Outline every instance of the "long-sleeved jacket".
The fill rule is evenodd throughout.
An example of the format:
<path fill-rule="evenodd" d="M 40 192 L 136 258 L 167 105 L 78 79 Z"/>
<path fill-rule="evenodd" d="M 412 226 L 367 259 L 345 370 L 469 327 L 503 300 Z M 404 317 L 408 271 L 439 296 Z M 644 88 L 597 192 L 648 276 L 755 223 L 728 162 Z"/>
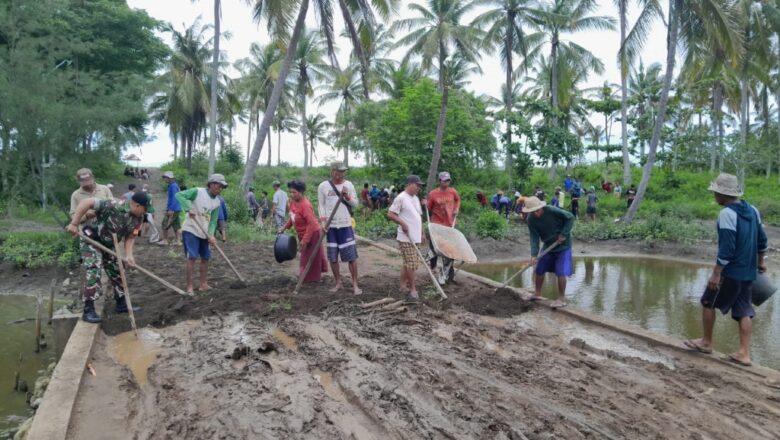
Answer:
<path fill-rule="evenodd" d="M 757 209 L 744 201 L 740 201 L 727 206 L 721 210 L 717 221 L 718 241 L 718 252 L 716 264 L 723 267 L 722 276 L 741 281 L 752 281 L 756 279 L 757 269 L 757 254 L 765 252 L 768 246 L 768 240 L 762 225 L 760 215 Z"/>

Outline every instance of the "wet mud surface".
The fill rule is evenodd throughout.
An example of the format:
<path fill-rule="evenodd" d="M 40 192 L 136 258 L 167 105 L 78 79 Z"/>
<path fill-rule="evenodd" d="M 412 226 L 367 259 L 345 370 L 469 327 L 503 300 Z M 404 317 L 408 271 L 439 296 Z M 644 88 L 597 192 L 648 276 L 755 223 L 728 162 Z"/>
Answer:
<path fill-rule="evenodd" d="M 277 265 L 265 245 L 225 246 L 249 284 L 245 289 L 230 289 L 233 279 L 225 264 L 215 261 L 211 274 L 213 291 L 188 299 L 157 287 L 139 274 L 131 275 L 131 293 L 144 310 L 136 319 L 159 335 L 157 357 L 147 371 L 145 384 L 139 385 L 135 371 L 111 356 L 108 342 L 98 343 L 93 360 L 98 376 L 88 377 L 79 397 L 79 419 L 72 427 L 70 438 L 114 438 L 110 426 L 100 422 L 101 399 L 124 418 L 117 424 L 125 438 L 154 439 L 182 438 L 375 439 L 776 439 L 780 434 L 780 391 L 753 374 L 673 350 L 658 348 L 523 302 L 509 289 L 493 295 L 495 289 L 459 275 L 457 284 L 444 287 L 451 300 L 439 303 L 425 274 L 417 272 L 425 303 L 395 311 L 362 308 L 360 303 L 390 296 L 398 299 L 397 284 L 398 257 L 373 247 L 360 247 L 363 297 L 355 298 L 346 291 L 329 294 L 330 280 L 291 296 L 297 263 Z M 139 247 L 137 261 L 181 286 L 181 258 L 168 258 L 172 248 Z M 126 318 L 107 314 L 104 329 L 111 336 L 130 329 Z"/>

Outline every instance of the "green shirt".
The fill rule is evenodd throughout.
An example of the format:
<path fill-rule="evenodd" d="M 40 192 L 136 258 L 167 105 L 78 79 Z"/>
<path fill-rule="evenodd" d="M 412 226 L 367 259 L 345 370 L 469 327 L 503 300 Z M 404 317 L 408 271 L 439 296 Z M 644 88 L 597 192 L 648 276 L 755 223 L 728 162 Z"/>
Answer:
<path fill-rule="evenodd" d="M 540 218 L 536 218 L 533 213 L 529 214 L 527 220 L 530 236 L 531 255 L 535 257 L 539 254 L 540 248 L 540 240 L 544 243 L 544 247 L 547 248 L 557 241 L 558 237 L 562 235 L 566 237 L 566 241 L 555 248 L 553 252 L 557 253 L 571 248 L 571 232 L 575 218 L 570 212 L 548 205 L 543 208 L 543 214 Z"/>

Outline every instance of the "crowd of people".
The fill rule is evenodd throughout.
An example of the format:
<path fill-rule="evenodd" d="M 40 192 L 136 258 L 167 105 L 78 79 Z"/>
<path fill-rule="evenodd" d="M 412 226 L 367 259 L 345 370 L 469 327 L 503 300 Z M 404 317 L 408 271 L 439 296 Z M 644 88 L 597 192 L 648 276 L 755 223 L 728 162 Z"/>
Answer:
<path fill-rule="evenodd" d="M 584 200 L 586 219 L 596 222 L 597 208 L 599 200 L 597 188 L 593 184 L 586 188 L 581 178 L 574 179 L 571 175 L 567 175 L 562 187 L 557 185 L 550 198 L 550 206 L 569 210 L 574 217 L 580 217 L 580 203 Z M 528 216 L 522 211 L 528 197 L 535 197 L 545 202 L 549 195 L 539 186 L 535 186 L 531 192 L 530 196 L 524 195 L 518 190 L 508 191 L 498 190 L 490 199 L 481 191 L 476 193 L 476 198 L 481 207 L 485 209 L 489 206 L 508 219 L 512 214 L 519 216 L 524 222 Z M 624 192 L 619 183 L 614 184 L 602 179 L 601 190 L 607 195 L 626 199 L 626 209 L 630 208 L 637 194 L 637 188 L 633 183 Z M 568 199 L 570 204 L 565 204 Z"/>
<path fill-rule="evenodd" d="M 140 169 L 137 167 L 134 168 L 127 165 L 124 170 L 124 176 L 131 177 L 142 180 L 149 180 L 149 173 L 147 169 Z"/>
<path fill-rule="evenodd" d="M 97 184 L 91 170 L 84 168 L 76 172 L 79 187 L 71 196 L 71 222 L 66 229 L 75 236 L 83 235 L 113 250 L 123 241 L 126 264 L 135 266 L 134 243 L 147 227 L 152 243 L 168 243 L 168 231 L 173 230 L 172 241 L 180 242 L 185 252 L 186 293 L 193 294 L 196 262 L 199 268 L 198 291 L 209 291 L 208 266 L 217 233 L 225 240 L 226 205 L 220 194 L 229 185 L 222 174 L 210 175 L 204 186 L 185 190 L 179 187 L 172 172 L 162 174 L 168 189 L 161 239 L 153 218 L 154 208 L 148 185 L 129 184 L 127 193 L 116 199 L 107 186 Z M 279 234 L 293 227 L 300 240 L 300 276 L 303 282 L 319 282 L 329 268 L 333 275 L 332 293 L 344 287 L 339 262 L 348 263 L 351 292 L 360 296 L 358 262 L 359 258 L 353 225 L 354 210 L 365 200 L 346 177 L 347 167 L 338 162 L 331 165 L 330 177 L 317 186 L 317 212 L 307 197 L 307 185 L 298 179 L 288 182 L 284 192 L 279 181 L 273 183 L 274 193 L 270 201 L 266 192 L 257 200 L 251 187 L 246 195 L 251 212 L 265 221 L 272 218 Z M 750 351 L 751 321 L 755 313 L 751 304 L 751 288 L 757 274 L 766 270 L 764 258 L 768 245 L 758 210 L 740 198 L 743 193 L 735 176 L 722 173 L 709 187 L 717 203 L 723 207 L 717 220 L 718 242 L 717 258 L 705 291 L 701 297 L 703 338 L 685 341 L 687 348 L 702 353 L 712 353 L 715 310 L 730 314 L 739 325 L 740 349 L 729 357 L 732 361 L 744 366 L 751 366 Z M 571 231 L 579 212 L 579 200 L 585 197 L 587 215 L 595 221 L 597 198 L 594 185 L 585 191 L 581 180 L 567 176 L 562 188 L 556 188 L 548 205 L 543 190 L 537 186 L 528 198 L 516 191 L 512 200 L 500 190 L 490 199 L 490 205 L 501 213 L 521 212 L 527 224 L 530 240 L 531 265 L 535 267 L 533 301 L 539 301 L 546 274 L 551 273 L 556 277 L 558 296 L 550 305 L 555 308 L 566 307 L 566 282 L 573 272 Z M 401 257 L 400 288 L 410 303 L 420 301 L 414 273 L 424 263 L 439 273 L 438 283 L 446 284 L 454 263 L 431 245 L 427 262 L 419 248 L 427 241 L 423 227 L 423 207 L 427 210 L 431 223 L 454 228 L 460 210 L 461 200 L 447 171 L 438 175 L 438 186 L 421 200 L 419 196 L 424 184 L 418 175 L 407 176 L 403 190 L 383 202 L 380 190 L 378 201 L 388 206 L 388 219 L 398 225 L 396 235 Z M 117 313 L 128 313 L 116 257 L 81 239 L 80 254 L 85 271 L 82 320 L 93 323 L 101 322 L 93 303 L 101 294 L 101 272 L 105 271 L 112 285 Z M 624 193 L 620 185 L 602 181 L 601 190 L 625 199 L 630 208 L 637 190 L 632 184 Z M 487 205 L 487 199 L 481 191 L 476 197 L 481 205 Z M 324 250 L 319 244 L 323 233 L 327 243 Z M 568 210 L 564 208 L 567 197 L 571 200 Z M 368 189 L 369 204 L 375 200 Z"/>

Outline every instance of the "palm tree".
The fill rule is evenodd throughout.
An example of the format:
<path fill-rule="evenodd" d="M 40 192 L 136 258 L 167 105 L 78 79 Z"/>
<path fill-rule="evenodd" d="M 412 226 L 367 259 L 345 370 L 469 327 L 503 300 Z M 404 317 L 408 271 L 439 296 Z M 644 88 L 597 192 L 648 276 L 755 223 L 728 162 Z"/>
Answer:
<path fill-rule="evenodd" d="M 561 68 L 559 64 L 560 59 L 579 60 L 583 67 L 588 67 L 597 73 L 603 72 L 603 65 L 597 57 L 583 47 L 571 41 L 561 41 L 562 34 L 574 34 L 581 31 L 596 30 L 613 30 L 615 21 L 613 17 L 597 16 L 588 15 L 598 7 L 596 0 L 554 0 L 549 4 L 542 4 L 542 7 L 531 15 L 532 20 L 545 35 L 544 39 L 545 43 L 550 45 L 550 95 L 551 105 L 554 110 L 558 110 L 559 72 Z"/>
<path fill-rule="evenodd" d="M 308 136 L 306 132 L 307 128 L 306 124 L 307 118 L 307 97 L 312 96 L 314 92 L 314 83 L 324 76 L 324 70 L 327 68 L 322 63 L 325 56 L 325 48 L 319 32 L 304 29 L 302 33 L 296 49 L 295 64 L 293 67 L 293 79 L 295 83 L 295 94 L 301 114 L 301 132 L 303 139 L 304 153 L 304 168 L 307 169 L 310 165 L 307 143 Z"/>
<path fill-rule="evenodd" d="M 158 79 L 161 92 L 152 100 L 151 109 L 154 121 L 168 123 L 172 136 L 179 136 L 181 140 L 182 155 L 186 158 L 186 166 L 190 171 L 192 166 L 192 154 L 199 136 L 206 124 L 206 116 L 210 106 L 208 92 L 207 65 L 212 52 L 204 36 L 209 26 L 201 27 L 198 21 L 181 33 L 169 26 L 164 27 L 164 31 L 172 33 L 173 45 L 173 52 L 165 71 Z"/>
<path fill-rule="evenodd" d="M 401 63 L 400 65 L 391 67 L 390 76 L 389 74 L 388 89 L 384 91 L 393 99 L 398 99 L 402 97 L 405 88 L 414 84 L 421 78 L 423 77 L 423 73 L 417 64 L 408 61 L 408 60 Z"/>
<path fill-rule="evenodd" d="M 217 133 L 217 111 L 218 107 L 217 100 L 218 78 L 219 72 L 220 44 L 220 23 L 221 7 L 220 0 L 214 0 L 214 27 L 213 48 L 210 93 L 210 145 L 209 150 L 208 173 L 210 175 L 214 173 L 215 163 L 216 163 L 215 148 Z"/>
<path fill-rule="evenodd" d="M 711 42 L 712 48 L 723 48 L 725 55 L 736 59 L 740 53 L 741 39 L 738 20 L 732 5 L 715 0 L 669 0 L 667 39 L 667 54 L 665 75 L 647 158 L 635 200 L 623 218 L 625 222 L 633 221 L 645 195 L 655 161 L 657 149 L 666 120 L 667 108 L 676 60 L 676 51 L 678 46 L 691 47 L 694 39 L 706 36 L 705 40 Z"/>
<path fill-rule="evenodd" d="M 633 69 L 628 81 L 630 99 L 633 105 L 629 117 L 633 122 L 635 132 L 634 138 L 639 145 L 639 155 L 640 159 L 644 158 L 647 142 L 652 134 L 652 123 L 655 119 L 655 109 L 660 98 L 660 94 L 663 84 L 661 73 L 662 69 L 661 64 L 655 63 L 645 69 L 644 64 L 640 63 L 639 68 Z"/>
<path fill-rule="evenodd" d="M 378 23 L 372 28 L 368 23 L 362 22 L 358 26 L 362 52 L 368 66 L 368 86 L 372 91 L 376 89 L 389 94 L 391 89 L 390 84 L 390 79 L 392 75 L 393 69 L 396 65 L 397 61 L 386 56 L 392 51 L 394 42 L 394 34 L 382 24 Z M 353 50 L 350 61 L 352 63 L 359 63 L 358 54 Z"/>
<path fill-rule="evenodd" d="M 240 183 L 241 190 L 246 190 L 252 182 L 264 141 L 269 132 L 277 108 L 281 99 L 283 90 L 296 52 L 297 45 L 304 28 L 305 20 L 309 5 L 309 0 L 254 0 L 254 18 L 255 22 L 266 21 L 269 32 L 280 44 L 284 44 L 286 54 L 280 66 L 279 73 L 277 77 L 256 138 Z M 321 22 L 332 21 L 332 16 L 320 15 Z M 292 18 L 297 8 L 298 13 L 293 26 Z M 291 25 L 293 27 L 291 36 L 289 33 Z M 320 0 L 313 0 L 319 4 Z"/>
<path fill-rule="evenodd" d="M 330 145 L 329 132 L 332 127 L 331 123 L 327 121 L 325 115 L 321 114 L 318 114 L 313 116 L 309 116 L 306 121 L 306 131 L 308 139 L 308 144 L 310 148 L 310 157 L 313 158 L 315 156 L 316 146 L 318 142 Z"/>
<path fill-rule="evenodd" d="M 636 0 L 635 2 L 641 9 L 639 17 L 628 34 L 628 10 L 629 0 L 612 0 L 618 9 L 621 44 L 618 54 L 618 64 L 620 68 L 621 80 L 621 139 L 623 162 L 623 185 L 629 185 L 632 177 L 628 142 L 627 122 L 628 116 L 628 91 L 627 80 L 630 69 L 637 55 L 643 47 L 653 21 L 664 16 L 660 5 L 659 0 Z"/>
<path fill-rule="evenodd" d="M 526 35 L 523 25 L 530 25 L 529 16 L 533 13 L 538 13 L 535 0 L 477 0 L 476 4 L 480 6 L 488 6 L 492 8 L 477 17 L 471 24 L 478 26 L 488 26 L 485 36 L 485 44 L 491 47 L 500 47 L 500 58 L 505 70 L 506 78 L 503 91 L 514 90 L 514 79 L 516 75 L 513 61 L 515 53 L 522 54 L 525 58 L 522 68 L 517 70 L 525 70 L 528 66 L 528 48 L 537 46 L 540 34 Z M 504 94 L 505 100 L 504 111 L 508 114 L 512 111 L 514 100 L 512 94 Z M 507 146 L 512 144 L 511 124 L 506 124 L 505 140 Z M 512 167 L 511 158 L 511 150 L 507 148 L 506 162 L 505 166 L 507 172 L 511 172 Z"/>
<path fill-rule="evenodd" d="M 415 3 L 409 4 L 409 9 L 417 13 L 418 17 L 399 20 L 393 26 L 392 30 L 405 30 L 410 32 L 397 42 L 396 46 L 411 46 L 404 59 L 420 55 L 423 69 L 429 69 L 435 61 L 438 65 L 438 84 L 442 94 L 441 105 L 431 163 L 427 180 L 428 187 L 433 187 L 441 155 L 449 92 L 448 72 L 446 66 L 448 59 L 456 53 L 464 59 L 474 63 L 479 57 L 477 45 L 483 35 L 477 28 L 460 23 L 474 7 L 473 3 L 460 0 L 427 0 L 427 7 Z"/>
<path fill-rule="evenodd" d="M 280 105 L 273 120 L 274 128 L 277 133 L 277 166 L 281 165 L 281 135 L 283 132 L 294 133 L 298 129 L 300 125 L 299 121 L 295 118 L 293 109 L 292 108 L 291 99 L 283 101 Z"/>
<path fill-rule="evenodd" d="M 339 101 L 339 109 L 336 117 L 337 123 L 341 119 L 345 119 L 338 116 L 349 114 L 363 95 L 362 79 L 358 78 L 360 67 L 359 65 L 352 65 L 342 70 L 330 67 L 324 70 L 325 79 L 324 83 L 328 84 L 326 91 L 320 95 L 318 99 L 321 104 L 335 101 Z M 344 145 L 343 152 L 344 160 L 344 164 L 348 166 L 349 162 L 349 149 L 347 145 Z M 347 129 L 350 127 L 343 127 Z"/>
<path fill-rule="evenodd" d="M 345 23 L 346 31 L 352 43 L 353 55 L 358 61 L 362 85 L 363 95 L 366 100 L 370 100 L 370 84 L 371 68 L 368 54 L 364 47 L 366 38 L 371 39 L 375 33 L 376 24 L 373 9 L 367 0 L 338 0 L 340 9 Z M 373 7 L 378 10 L 382 19 L 387 20 L 397 10 L 398 0 L 372 0 Z M 352 15 L 357 15 L 361 25 L 357 27 Z M 362 40 L 358 27 L 365 31 Z M 338 68 L 337 63 L 332 66 Z"/>

